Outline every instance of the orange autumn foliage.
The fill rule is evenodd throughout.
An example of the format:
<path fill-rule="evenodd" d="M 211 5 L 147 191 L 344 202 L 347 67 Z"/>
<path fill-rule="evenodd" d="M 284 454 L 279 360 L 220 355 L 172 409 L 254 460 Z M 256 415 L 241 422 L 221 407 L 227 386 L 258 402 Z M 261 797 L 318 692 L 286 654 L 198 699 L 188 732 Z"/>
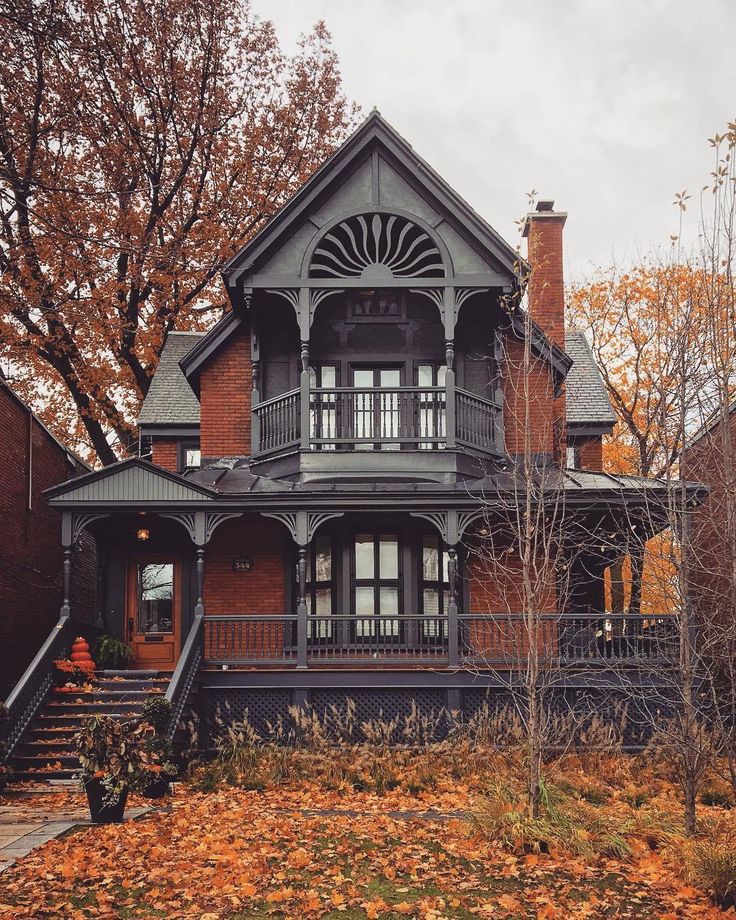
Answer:
<path fill-rule="evenodd" d="M 16 388 L 54 433 L 84 453 L 108 464 L 131 447 L 138 407 L 149 386 L 167 331 L 206 328 L 218 319 L 225 300 L 219 272 L 222 265 L 276 210 L 331 152 L 352 125 L 353 111 L 342 91 L 338 63 L 326 28 L 320 22 L 291 56 L 281 50 L 272 24 L 253 15 L 247 1 L 201 0 L 74 0 L 70 3 L 24 0 L 0 7 L 0 26 L 4 39 L 0 67 L 0 354 Z"/>

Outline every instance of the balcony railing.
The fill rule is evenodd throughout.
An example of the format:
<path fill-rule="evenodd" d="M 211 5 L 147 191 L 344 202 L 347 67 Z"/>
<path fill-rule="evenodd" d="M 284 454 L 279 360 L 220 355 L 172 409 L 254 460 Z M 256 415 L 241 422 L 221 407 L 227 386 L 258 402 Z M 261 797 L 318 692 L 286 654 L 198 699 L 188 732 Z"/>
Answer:
<path fill-rule="evenodd" d="M 454 387 L 421 387 L 407 386 L 390 388 L 322 387 L 309 389 L 307 412 L 303 408 L 301 390 L 296 389 L 254 405 L 254 439 L 261 454 L 278 453 L 300 446 L 307 449 L 327 451 L 344 450 L 439 450 L 458 445 L 487 452 L 497 447 L 500 434 L 499 409 L 491 402 L 471 393 Z"/>
<path fill-rule="evenodd" d="M 522 615 L 460 615 L 453 624 L 448 616 L 403 615 L 391 616 L 309 616 L 303 624 L 293 615 L 271 615 L 205 616 L 203 658 L 207 666 L 232 665 L 250 667 L 296 666 L 300 659 L 309 666 L 349 664 L 358 665 L 402 664 L 515 668 L 523 664 L 530 637 Z M 602 666 L 620 664 L 666 664 L 674 661 L 678 653 L 678 632 L 673 617 L 649 617 L 624 614 L 579 616 L 546 614 L 540 617 L 537 638 L 540 660 L 547 666 Z M 457 636 L 457 643 L 451 642 L 453 628 Z"/>

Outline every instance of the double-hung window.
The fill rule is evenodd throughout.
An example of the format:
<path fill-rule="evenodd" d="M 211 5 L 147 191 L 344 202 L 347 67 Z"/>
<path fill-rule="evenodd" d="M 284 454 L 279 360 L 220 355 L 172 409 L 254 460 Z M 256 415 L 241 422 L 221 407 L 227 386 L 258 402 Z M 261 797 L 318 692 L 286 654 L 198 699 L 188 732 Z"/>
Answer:
<path fill-rule="evenodd" d="M 387 534 L 363 533 L 355 535 L 353 550 L 354 581 L 353 596 L 355 619 L 355 633 L 357 639 L 370 636 L 399 637 L 401 624 L 397 618 L 400 614 L 400 543 L 397 535 Z"/>

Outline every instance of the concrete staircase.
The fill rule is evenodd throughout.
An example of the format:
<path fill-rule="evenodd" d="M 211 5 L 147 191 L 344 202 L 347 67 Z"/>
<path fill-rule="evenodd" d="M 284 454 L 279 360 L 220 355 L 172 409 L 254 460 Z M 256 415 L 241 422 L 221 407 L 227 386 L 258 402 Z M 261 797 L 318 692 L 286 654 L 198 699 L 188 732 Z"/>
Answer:
<path fill-rule="evenodd" d="M 10 761 L 14 781 L 71 780 L 81 769 L 75 750 L 75 738 L 84 721 L 92 715 L 104 713 L 122 721 L 140 715 L 146 700 L 153 694 L 164 694 L 171 678 L 170 672 L 128 670 L 124 671 L 101 671 L 96 673 L 93 690 L 88 692 L 62 693 L 52 690 L 16 746 Z"/>

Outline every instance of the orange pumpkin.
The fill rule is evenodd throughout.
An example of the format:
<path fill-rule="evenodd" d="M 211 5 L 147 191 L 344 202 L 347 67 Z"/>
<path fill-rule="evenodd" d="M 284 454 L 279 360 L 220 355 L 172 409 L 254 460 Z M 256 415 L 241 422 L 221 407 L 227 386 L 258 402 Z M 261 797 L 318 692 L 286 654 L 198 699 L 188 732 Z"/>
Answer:
<path fill-rule="evenodd" d="M 70 659 L 73 662 L 93 662 L 89 651 L 90 647 L 86 640 L 82 637 L 78 637 L 73 641 Z"/>

